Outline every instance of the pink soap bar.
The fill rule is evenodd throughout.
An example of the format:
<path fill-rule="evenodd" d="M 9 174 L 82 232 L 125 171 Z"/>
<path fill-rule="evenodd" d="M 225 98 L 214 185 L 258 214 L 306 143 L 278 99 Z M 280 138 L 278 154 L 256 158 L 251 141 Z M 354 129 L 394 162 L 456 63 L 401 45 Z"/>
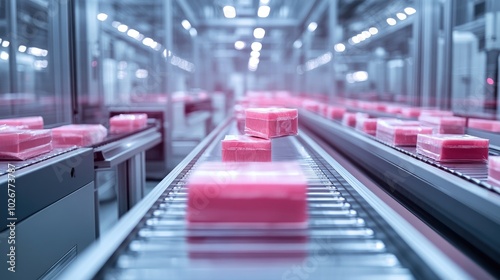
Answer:
<path fill-rule="evenodd" d="M 110 118 L 110 133 L 115 134 L 122 133 L 126 133 L 141 129 L 146 127 L 147 123 L 147 114 L 120 114 Z"/>
<path fill-rule="evenodd" d="M 356 130 L 358 130 L 374 136 L 376 135 L 377 119 L 375 118 L 368 118 L 361 116 L 356 118 Z"/>
<path fill-rule="evenodd" d="M 473 118 L 469 118 L 468 121 L 468 127 L 483 130 L 494 132 L 500 132 L 500 121 L 494 120 L 477 119 Z"/>
<path fill-rule="evenodd" d="M 437 134 L 429 135 L 419 134 L 417 142 L 417 153 L 424 155 L 438 161 L 484 161 L 488 159 L 488 154 L 489 140 L 487 139 L 467 135 L 443 134 Z"/>
<path fill-rule="evenodd" d="M 421 126 L 418 121 L 406 121 L 395 119 L 379 119 L 377 123 L 376 133 L 376 137 L 382 141 L 387 143 L 391 145 L 400 146 L 415 146 L 417 142 L 417 134 L 432 134 L 432 127 Z"/>
<path fill-rule="evenodd" d="M 399 114 L 402 112 L 402 108 L 405 106 L 393 104 L 387 104 L 384 111 L 387 113 L 392 114 Z"/>
<path fill-rule="evenodd" d="M 346 112 L 343 116 L 342 120 L 342 124 L 347 126 L 354 127 L 356 126 L 356 118 L 360 118 L 364 117 L 368 119 L 369 115 L 365 113 L 360 113 Z"/>
<path fill-rule="evenodd" d="M 420 115 L 421 116 L 453 116 L 453 112 L 451 111 L 442 110 L 434 109 L 422 109 Z"/>
<path fill-rule="evenodd" d="M 500 156 L 490 156 L 488 160 L 488 179 L 493 182 L 497 185 L 500 185 Z"/>
<path fill-rule="evenodd" d="M 439 134 L 464 134 L 465 132 L 466 119 L 465 118 L 449 116 L 437 116 L 427 115 L 421 114 L 419 118 L 423 125 L 433 127 L 434 131 L 432 132 Z"/>
<path fill-rule="evenodd" d="M 325 116 L 330 119 L 338 120 L 342 120 L 343 117 L 346 111 L 347 110 L 343 107 L 335 106 L 330 106 L 332 105 L 326 107 L 326 109 Z"/>
<path fill-rule="evenodd" d="M 419 117 L 421 113 L 421 109 L 418 107 L 402 107 L 401 110 L 401 115 L 405 116 L 406 117 L 415 118 Z"/>
<path fill-rule="evenodd" d="M 62 126 L 52 129 L 53 141 L 53 145 L 57 147 L 70 146 L 87 146 L 98 143 L 104 140 L 107 135 L 107 129 L 103 126 L 99 124 L 94 125 L 84 124 L 74 124 L 72 125 L 68 125 Z"/>
<path fill-rule="evenodd" d="M 320 103 L 316 101 L 307 99 L 302 102 L 302 107 L 307 110 L 313 112 L 318 112 L 320 105 Z"/>
<path fill-rule="evenodd" d="M 32 117 L 15 118 L 9 119 L 0 119 L 0 125 L 5 124 L 5 125 L 22 127 L 26 129 L 43 129 L 44 125 L 43 118 L 40 116 L 34 116 Z"/>
<path fill-rule="evenodd" d="M 277 137 L 294 135 L 298 135 L 298 113 L 297 109 L 279 108 L 251 108 L 245 110 L 245 133 L 249 135 L 267 139 Z"/>
<path fill-rule="evenodd" d="M 306 199 L 307 181 L 299 165 L 294 162 L 234 162 L 230 163 L 218 162 L 205 162 L 196 168 L 187 180 L 188 194 L 187 220 L 191 227 L 226 226 L 239 228 L 244 227 L 263 227 L 304 228 L 307 224 L 307 203 Z"/>
<path fill-rule="evenodd" d="M 271 161 L 271 141 L 267 139 L 257 138 L 244 135 L 226 135 L 222 143 L 222 161 L 241 162 L 250 162 L 248 161 L 264 162 Z"/>
<path fill-rule="evenodd" d="M 25 160 L 48 152 L 52 151 L 52 135 L 51 130 L 25 130 L 3 129 L 0 132 L 0 160 Z"/>

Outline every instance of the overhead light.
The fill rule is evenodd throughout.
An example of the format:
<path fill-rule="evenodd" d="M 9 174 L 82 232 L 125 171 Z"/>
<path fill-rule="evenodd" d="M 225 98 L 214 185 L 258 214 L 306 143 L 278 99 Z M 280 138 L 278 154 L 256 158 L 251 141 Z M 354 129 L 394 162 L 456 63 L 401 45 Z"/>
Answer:
<path fill-rule="evenodd" d="M 135 38 L 139 37 L 140 33 L 136 30 L 134 29 L 129 29 L 127 33 L 128 36 L 134 38 Z"/>
<path fill-rule="evenodd" d="M 162 53 L 163 57 L 167 58 L 166 57 L 168 56 L 169 58 L 172 54 L 170 50 L 165 49 Z"/>
<path fill-rule="evenodd" d="M 97 19 L 100 21 L 105 21 L 108 17 L 108 15 L 104 13 L 100 13 L 97 15 Z"/>
<path fill-rule="evenodd" d="M 21 45 L 18 47 L 18 51 L 22 53 L 24 53 L 27 49 L 27 47 L 23 45 Z"/>
<path fill-rule="evenodd" d="M 417 12 L 416 11 L 415 9 L 411 7 L 408 7 L 404 9 L 404 11 L 407 15 L 411 15 Z"/>
<path fill-rule="evenodd" d="M 191 28 L 189 31 L 190 35 L 193 37 L 197 36 L 197 30 L 195 28 Z"/>
<path fill-rule="evenodd" d="M 356 44 L 360 42 L 360 38 L 359 40 L 358 36 L 354 36 L 350 39 L 352 40 L 354 44 Z"/>
<path fill-rule="evenodd" d="M 261 51 L 262 47 L 262 44 L 259 42 L 253 42 L 251 45 L 251 49 L 254 51 Z"/>
<path fill-rule="evenodd" d="M 1 51 L 0 54 L 0 59 L 4 60 L 8 60 L 9 58 L 9 54 L 7 52 L 3 51 Z"/>
<path fill-rule="evenodd" d="M 3 48 L 4 47 L 8 47 L 10 44 L 10 42 L 6 40 L 5 39 L 2 43 Z"/>
<path fill-rule="evenodd" d="M 38 48 L 36 47 L 31 47 L 27 49 L 27 53 L 32 55 L 40 57 L 41 56 L 47 56 L 48 52 L 47 50 Z"/>
<path fill-rule="evenodd" d="M 363 31 L 362 34 L 365 38 L 370 38 L 371 37 L 371 33 L 368 31 Z"/>
<path fill-rule="evenodd" d="M 184 29 L 189 30 L 191 27 L 191 25 L 189 21 L 187 20 L 183 20 L 181 23 Z"/>
<path fill-rule="evenodd" d="M 235 49 L 240 50 L 244 49 L 246 45 L 245 42 L 241 41 L 236 41 L 234 44 Z"/>
<path fill-rule="evenodd" d="M 120 24 L 117 28 L 118 31 L 122 32 L 126 32 L 128 30 L 128 26 L 123 24 Z"/>
<path fill-rule="evenodd" d="M 387 18 L 387 20 L 386 20 L 388 24 L 392 26 L 396 24 L 397 23 L 395 19 L 393 18 Z"/>
<path fill-rule="evenodd" d="M 250 71 L 255 72 L 257 70 L 258 66 L 250 66 L 249 64 L 248 68 Z"/>
<path fill-rule="evenodd" d="M 48 61 L 46 60 L 36 60 L 33 62 L 33 66 L 37 69 L 47 68 L 48 64 Z"/>
<path fill-rule="evenodd" d="M 249 60 L 248 64 L 252 66 L 256 66 L 258 65 L 260 61 L 259 58 L 255 57 L 250 57 Z"/>
<path fill-rule="evenodd" d="M 341 52 L 345 51 L 346 48 L 344 44 L 340 43 L 339 43 L 334 46 L 334 50 L 337 52 Z"/>
<path fill-rule="evenodd" d="M 397 13 L 396 15 L 399 20 L 401 20 L 401 21 L 406 19 L 407 17 L 408 16 L 404 13 Z"/>
<path fill-rule="evenodd" d="M 150 44 L 150 46 L 153 50 L 154 49 L 158 48 L 159 44 L 158 42 L 154 41 Z"/>
<path fill-rule="evenodd" d="M 236 16 L 236 11 L 234 7 L 232 6 L 224 6 L 223 9 L 224 16 L 227 18 L 235 18 Z"/>
<path fill-rule="evenodd" d="M 269 0 L 260 0 L 260 4 L 264 5 L 268 5 L 269 4 Z"/>
<path fill-rule="evenodd" d="M 317 23 L 315 22 L 311 22 L 310 24 L 309 22 L 308 29 L 310 32 L 314 32 L 317 28 Z"/>
<path fill-rule="evenodd" d="M 256 39 L 260 39 L 264 38 L 265 34 L 265 30 L 262 28 L 255 28 L 253 34 Z"/>
<path fill-rule="evenodd" d="M 151 46 L 154 42 L 154 40 L 148 37 L 144 38 L 146 39 L 143 39 L 142 43 L 146 46 Z"/>
<path fill-rule="evenodd" d="M 356 35 L 356 36 L 360 42 L 365 40 L 366 38 L 362 35 L 364 34 L 360 34 Z"/>
<path fill-rule="evenodd" d="M 111 25 L 113 26 L 111 27 L 118 28 L 119 25 L 120 27 L 121 23 L 117 21 L 113 21 Z"/>
<path fill-rule="evenodd" d="M 372 28 L 369 28 L 369 33 L 372 35 L 374 35 L 378 33 L 378 29 L 374 27 L 370 27 Z"/>
<path fill-rule="evenodd" d="M 302 47 L 302 42 L 300 40 L 296 40 L 295 42 L 294 40 L 293 47 L 297 49 L 298 49 Z"/>
<path fill-rule="evenodd" d="M 252 51 L 250 54 L 251 57 L 254 57 L 259 58 L 260 56 L 260 52 L 258 51 Z"/>
<path fill-rule="evenodd" d="M 135 73 L 136 78 L 143 79 L 143 78 L 147 78 L 148 76 L 148 71 L 145 69 L 137 69 Z"/>
<path fill-rule="evenodd" d="M 270 7 L 268 6 L 260 6 L 257 13 L 258 17 L 263 18 L 265 18 L 269 16 L 270 12 Z"/>

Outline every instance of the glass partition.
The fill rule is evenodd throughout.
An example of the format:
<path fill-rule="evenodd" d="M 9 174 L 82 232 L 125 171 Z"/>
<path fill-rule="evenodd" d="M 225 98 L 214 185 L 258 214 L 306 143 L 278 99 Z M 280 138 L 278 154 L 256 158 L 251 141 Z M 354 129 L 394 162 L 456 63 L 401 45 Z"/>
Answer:
<path fill-rule="evenodd" d="M 46 125 L 50 127 L 56 124 L 71 122 L 71 96 L 68 15 L 68 2 L 52 0 L 38 1 L 23 0 L 15 1 L 9 0 L 0 2 L 0 74 L 2 78 L 0 85 L 0 118 L 39 115 L 43 116 Z"/>

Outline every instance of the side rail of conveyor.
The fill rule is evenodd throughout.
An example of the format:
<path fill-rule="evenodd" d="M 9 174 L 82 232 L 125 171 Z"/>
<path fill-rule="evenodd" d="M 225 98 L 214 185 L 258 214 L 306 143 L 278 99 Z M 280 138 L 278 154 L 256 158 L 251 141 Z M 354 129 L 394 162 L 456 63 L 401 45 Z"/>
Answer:
<path fill-rule="evenodd" d="M 64 279 L 264 279 L 324 279 L 328 278 L 411 279 L 465 279 L 470 278 L 404 220 L 351 175 L 302 131 L 297 137 L 286 137 L 273 140 L 273 161 L 297 161 L 308 178 L 308 203 L 309 223 L 307 229 L 298 230 L 204 229 L 188 229 L 185 221 L 187 198 L 186 178 L 198 164 L 204 161 L 220 161 L 220 141 L 225 135 L 234 133 L 236 126 L 234 121 L 228 120 L 212 133 L 170 174 L 139 204 L 120 220 L 114 228 L 88 251 L 63 275 Z"/>
<path fill-rule="evenodd" d="M 387 191 L 396 197 L 442 233 L 453 238 L 455 244 L 459 245 L 492 271 L 500 264 L 500 240 L 498 236 L 500 229 L 500 189 L 487 183 L 487 163 L 454 163 L 442 164 L 417 154 L 414 148 L 392 146 L 382 142 L 374 137 L 343 125 L 339 122 L 330 120 L 310 112 L 302 111 L 300 121 L 303 127 L 319 136 L 350 158 L 359 166 L 368 171 L 386 185 Z"/>

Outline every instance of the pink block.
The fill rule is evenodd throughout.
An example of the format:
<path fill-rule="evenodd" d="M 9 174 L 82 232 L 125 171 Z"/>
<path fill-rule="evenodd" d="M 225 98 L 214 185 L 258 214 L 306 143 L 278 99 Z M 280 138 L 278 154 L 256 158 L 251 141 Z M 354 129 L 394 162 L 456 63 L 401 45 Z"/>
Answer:
<path fill-rule="evenodd" d="M 5 160 L 24 160 L 52 151 L 52 135 L 51 130 L 26 130 L 2 129 L 0 132 L 0 159 Z"/>
<path fill-rule="evenodd" d="M 196 168 L 187 181 L 188 193 L 188 202 L 187 219 L 191 227 L 226 226 L 239 228 L 243 227 L 288 228 L 304 228 L 307 224 L 307 203 L 306 199 L 307 181 L 300 167 L 294 162 L 281 162 L 277 163 L 269 162 L 235 162 L 231 163 L 213 162 L 205 162 Z"/>
<path fill-rule="evenodd" d="M 500 156 L 490 156 L 488 160 L 488 179 L 497 185 L 500 185 Z"/>
<path fill-rule="evenodd" d="M 453 116 L 453 112 L 451 111 L 442 110 L 434 109 L 422 109 L 421 112 L 420 116 Z"/>
<path fill-rule="evenodd" d="M 402 112 L 402 108 L 406 106 L 404 106 L 395 104 L 387 104 L 384 111 L 387 113 L 392 114 L 400 114 Z"/>
<path fill-rule="evenodd" d="M 489 140 L 487 139 L 466 135 L 457 135 L 451 134 L 447 135 L 443 134 L 437 134 L 429 135 L 419 134 L 417 142 L 417 153 L 424 155 L 438 161 L 484 161 L 488 159 L 488 154 Z"/>
<path fill-rule="evenodd" d="M 376 135 L 377 122 L 377 118 L 368 118 L 360 116 L 362 117 L 356 117 L 356 130 L 358 130 L 374 136 Z"/>
<path fill-rule="evenodd" d="M 405 116 L 406 117 L 412 118 L 416 118 L 420 116 L 421 112 L 421 108 L 417 107 L 402 107 L 401 110 L 401 115 Z"/>
<path fill-rule="evenodd" d="M 53 141 L 54 146 L 58 147 L 71 146 L 87 146 L 98 143 L 104 140 L 107 135 L 107 129 L 103 126 L 99 124 L 94 125 L 82 124 L 74 124 L 72 125 L 68 125 L 62 126 L 52 129 Z"/>
<path fill-rule="evenodd" d="M 117 115 L 110 118 L 110 133 L 115 134 L 122 133 L 126 133 L 138 130 L 147 127 L 147 114 L 120 114 L 122 115 Z"/>
<path fill-rule="evenodd" d="M 297 135 L 298 133 L 298 113 L 297 109 L 279 108 L 251 108 L 245 110 L 245 133 L 249 135 L 267 139 L 284 136 Z"/>
<path fill-rule="evenodd" d="M 227 162 L 250 162 L 254 161 L 259 162 L 264 162 L 271 161 L 271 141 L 267 139 L 263 139 L 244 135 L 226 135 L 222 143 L 222 161 Z"/>
<path fill-rule="evenodd" d="M 43 118 L 40 116 L 34 116 L 32 117 L 15 118 L 9 119 L 0 119 L 0 125 L 5 124 L 5 125 L 21 127 L 27 129 L 43 129 L 44 125 Z"/>
<path fill-rule="evenodd" d="M 468 127 L 483 130 L 494 132 L 500 132 L 500 121 L 494 120 L 477 119 L 473 118 L 469 118 L 468 121 Z"/>
<path fill-rule="evenodd" d="M 433 132 L 439 134 L 464 134 L 465 132 L 466 119 L 465 118 L 449 116 L 437 116 L 427 115 L 421 114 L 419 118 L 423 125 L 433 127 Z"/>
<path fill-rule="evenodd" d="M 354 127 L 356 126 L 356 119 L 359 118 L 368 118 L 369 116 L 368 114 L 364 113 L 360 113 L 346 112 L 343 116 L 342 120 L 342 124 L 347 126 Z"/>
<path fill-rule="evenodd" d="M 318 112 L 320 105 L 320 103 L 316 101 L 307 99 L 302 102 L 302 108 L 303 108 L 309 111 L 314 112 Z"/>
<path fill-rule="evenodd" d="M 330 119 L 338 120 L 342 120 L 343 117 L 346 111 L 347 110 L 343 107 L 333 106 L 327 106 L 325 116 Z"/>
<path fill-rule="evenodd" d="M 417 142 L 417 134 L 432 134 L 432 128 L 430 127 L 421 126 L 418 121 L 406 121 L 395 119 L 379 119 L 377 123 L 376 133 L 376 137 L 382 141 L 387 143 L 391 145 L 400 146 L 415 146 Z"/>

